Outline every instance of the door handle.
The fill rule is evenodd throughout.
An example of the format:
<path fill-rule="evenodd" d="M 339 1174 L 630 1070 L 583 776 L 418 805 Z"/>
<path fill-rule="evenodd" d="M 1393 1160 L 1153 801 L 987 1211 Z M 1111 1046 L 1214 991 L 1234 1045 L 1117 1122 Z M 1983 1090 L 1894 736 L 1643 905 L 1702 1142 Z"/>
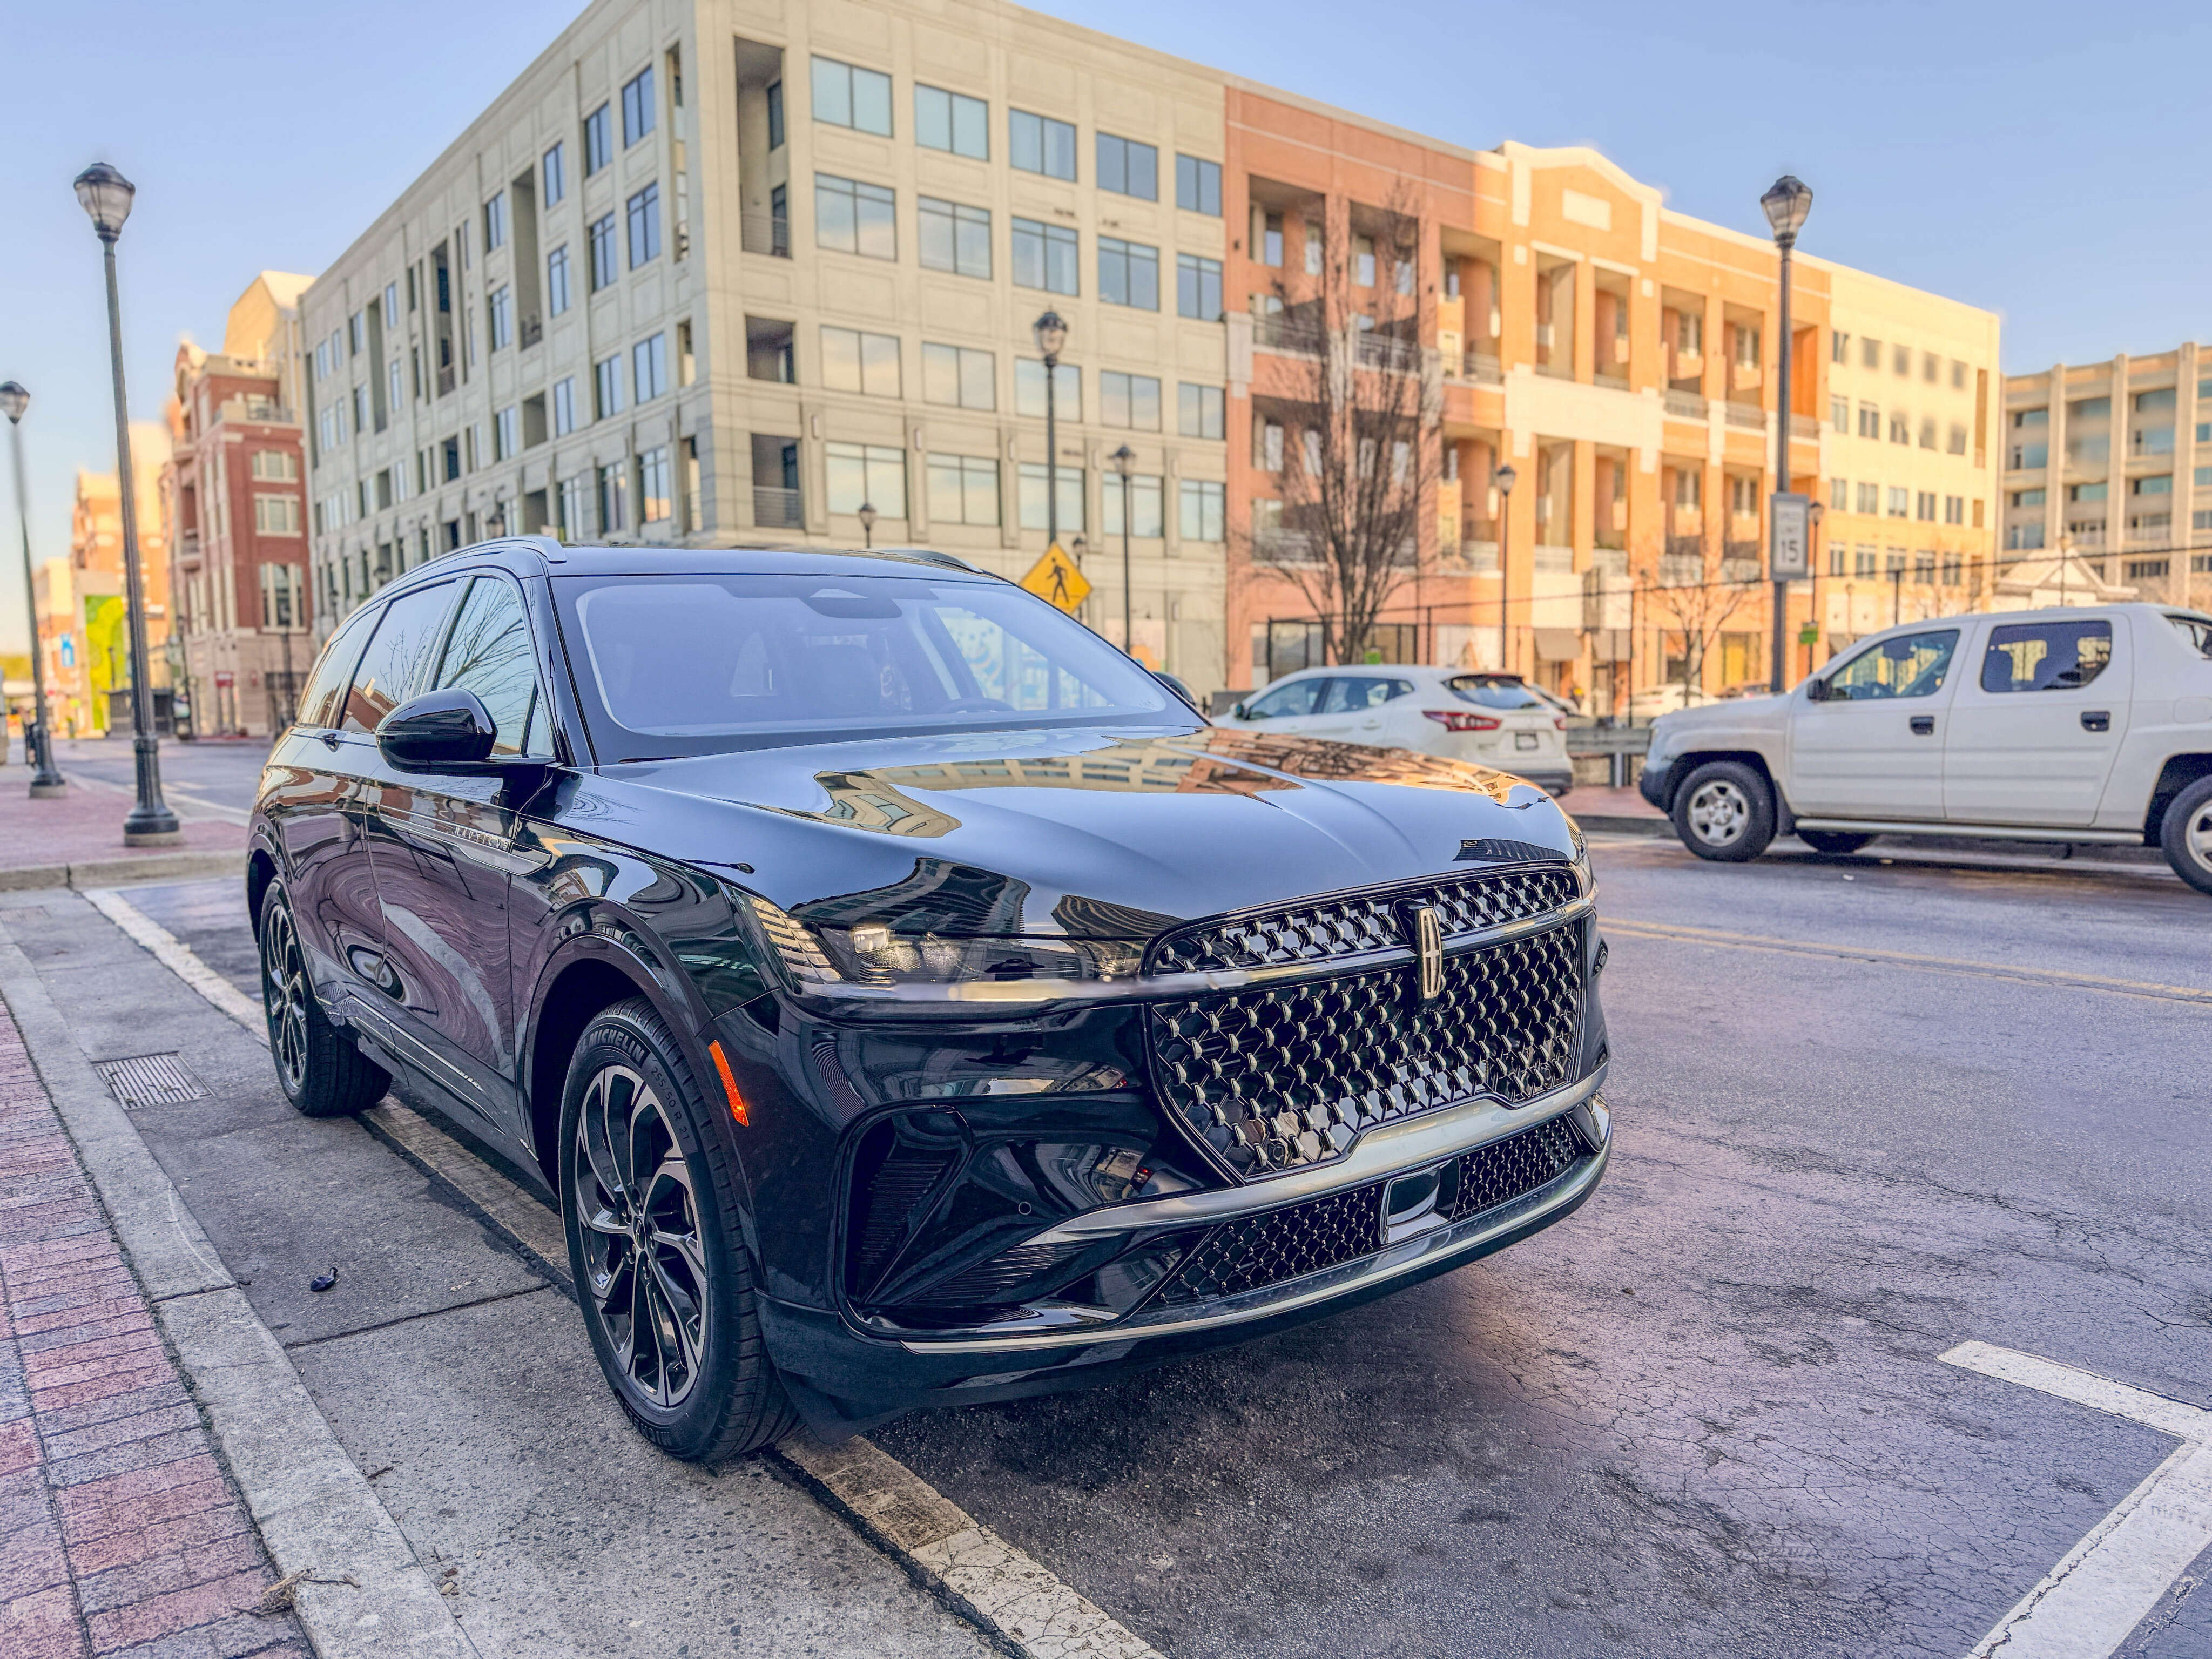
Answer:
<path fill-rule="evenodd" d="M 1933 735 L 1935 732 L 1935 717 L 1931 715 L 1914 715 L 1910 718 L 1910 727 L 1912 734 L 1924 736 Z"/>
<path fill-rule="evenodd" d="M 2111 725 L 2111 715 L 2109 710 L 2084 710 L 2080 716 L 2080 724 L 2085 731 L 2101 733 L 2109 732 Z"/>

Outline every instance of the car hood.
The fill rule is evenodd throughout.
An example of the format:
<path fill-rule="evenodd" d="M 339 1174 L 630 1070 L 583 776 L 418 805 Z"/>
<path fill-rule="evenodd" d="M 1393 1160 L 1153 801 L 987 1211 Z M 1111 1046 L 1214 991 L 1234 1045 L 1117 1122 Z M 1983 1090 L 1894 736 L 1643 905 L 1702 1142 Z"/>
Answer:
<path fill-rule="evenodd" d="M 1406 751 L 1210 726 L 1176 734 L 1062 731 L 877 739 L 623 764 L 585 777 L 561 814 L 579 829 L 681 862 L 713 866 L 787 910 L 822 921 L 906 915 L 945 933 L 1145 936 L 1187 919 L 1313 894 L 1462 869 L 1512 855 L 1512 842 L 1569 854 L 1575 835 L 1566 817 L 1540 788 L 1480 766 Z"/>
<path fill-rule="evenodd" d="M 1715 729 L 1778 726 L 1784 717 L 1789 698 L 1769 695 L 1723 699 L 1660 714 L 1654 721 L 1655 744 L 1662 745 L 1670 735 L 1692 730 L 1705 732 Z"/>

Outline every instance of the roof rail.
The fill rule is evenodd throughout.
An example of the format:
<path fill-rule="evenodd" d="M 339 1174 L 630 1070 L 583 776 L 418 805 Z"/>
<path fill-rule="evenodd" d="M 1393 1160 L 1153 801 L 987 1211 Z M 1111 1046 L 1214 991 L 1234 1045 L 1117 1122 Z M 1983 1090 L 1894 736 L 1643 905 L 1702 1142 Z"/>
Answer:
<path fill-rule="evenodd" d="M 996 574 L 954 555 L 933 549 L 914 546 L 887 546 L 872 551 L 903 556 L 980 575 L 993 576 Z"/>

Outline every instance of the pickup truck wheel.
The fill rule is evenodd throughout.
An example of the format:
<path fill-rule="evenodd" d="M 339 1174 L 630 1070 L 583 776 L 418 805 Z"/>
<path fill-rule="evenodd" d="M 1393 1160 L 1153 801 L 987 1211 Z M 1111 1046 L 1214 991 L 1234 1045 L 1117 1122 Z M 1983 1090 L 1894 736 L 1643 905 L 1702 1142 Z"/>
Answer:
<path fill-rule="evenodd" d="M 1818 854 L 1831 856 L 1847 855 L 1862 848 L 1875 838 L 1872 835 L 1861 833 L 1811 830 L 1798 830 L 1799 837 Z"/>
<path fill-rule="evenodd" d="M 1765 849 L 1776 833 L 1773 797 L 1766 781 L 1754 769 L 1738 762 L 1716 761 L 1698 767 L 1685 780 L 1676 795 L 1672 817 L 1680 839 L 1691 852 L 1708 860 L 1741 862 L 1755 859 Z"/>
<path fill-rule="evenodd" d="M 2185 882 L 2209 895 L 2212 895 L 2212 777 L 2206 777 L 2188 787 L 2169 806 L 2163 819 L 2160 836 L 2163 850 L 2171 867 Z"/>

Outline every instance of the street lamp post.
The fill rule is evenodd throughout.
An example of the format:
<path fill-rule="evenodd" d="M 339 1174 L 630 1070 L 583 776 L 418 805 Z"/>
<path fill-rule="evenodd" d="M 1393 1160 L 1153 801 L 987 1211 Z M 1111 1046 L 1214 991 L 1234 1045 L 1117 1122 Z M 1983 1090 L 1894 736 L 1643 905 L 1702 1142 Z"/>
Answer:
<path fill-rule="evenodd" d="M 878 511 L 870 501 L 864 501 L 856 513 L 863 528 L 864 535 L 864 550 L 872 550 L 872 527 L 878 516 Z"/>
<path fill-rule="evenodd" d="M 1131 536 L 1131 477 L 1136 455 L 1125 442 L 1108 458 L 1121 479 L 1124 615 L 1124 653 L 1134 658 L 1130 541 Z"/>
<path fill-rule="evenodd" d="M 1057 504 L 1056 374 L 1059 355 L 1066 343 L 1067 325 L 1054 310 L 1048 309 L 1033 323 L 1033 334 L 1042 357 L 1046 376 L 1048 465 L 1048 491 L 1047 511 L 1048 546 L 1057 545 Z"/>
<path fill-rule="evenodd" d="M 1825 505 L 1816 499 L 1809 506 L 1808 557 L 1812 586 L 1812 611 L 1808 623 L 1817 625 L 1820 615 L 1820 546 L 1819 533 L 1825 514 Z M 1810 675 L 1814 666 L 1812 658 L 1813 643 L 1806 642 L 1806 674 Z"/>
<path fill-rule="evenodd" d="M 1500 495 L 1501 514 L 1498 565 L 1499 582 L 1499 672 L 1512 672 L 1507 659 L 1510 648 L 1507 573 L 1510 543 L 1510 500 L 1518 473 L 1510 462 L 1496 469 L 1494 477 Z"/>
<path fill-rule="evenodd" d="M 1814 192 L 1800 180 L 1785 173 L 1759 198 L 1779 252 L 1779 308 L 1780 334 L 1778 365 L 1777 492 L 1786 493 L 1790 490 L 1790 386 L 1792 346 L 1790 307 L 1792 255 L 1796 237 L 1809 211 Z M 1772 582 L 1772 605 L 1770 691 L 1778 696 L 1785 689 L 1784 653 L 1786 648 L 1788 579 L 1777 577 Z"/>
<path fill-rule="evenodd" d="M 0 410 L 9 420 L 15 490 L 19 510 L 30 653 L 33 665 L 34 731 L 27 735 L 26 759 L 34 769 L 28 791 L 33 799 L 61 794 L 66 782 L 54 764 L 43 675 L 43 655 L 39 634 L 20 422 L 29 404 L 29 393 L 20 383 L 11 380 L 0 385 Z M 4 729 L 0 727 L 0 744 L 5 744 Z"/>
<path fill-rule="evenodd" d="M 91 220 L 103 247 L 118 453 L 118 475 L 131 658 L 131 701 L 137 798 L 124 824 L 125 846 L 167 844 L 180 837 L 179 821 L 161 797 L 157 741 L 153 731 L 143 581 L 141 568 L 123 361 L 115 246 L 131 208 L 136 189 L 115 167 L 97 162 L 74 180 L 75 192 Z"/>

